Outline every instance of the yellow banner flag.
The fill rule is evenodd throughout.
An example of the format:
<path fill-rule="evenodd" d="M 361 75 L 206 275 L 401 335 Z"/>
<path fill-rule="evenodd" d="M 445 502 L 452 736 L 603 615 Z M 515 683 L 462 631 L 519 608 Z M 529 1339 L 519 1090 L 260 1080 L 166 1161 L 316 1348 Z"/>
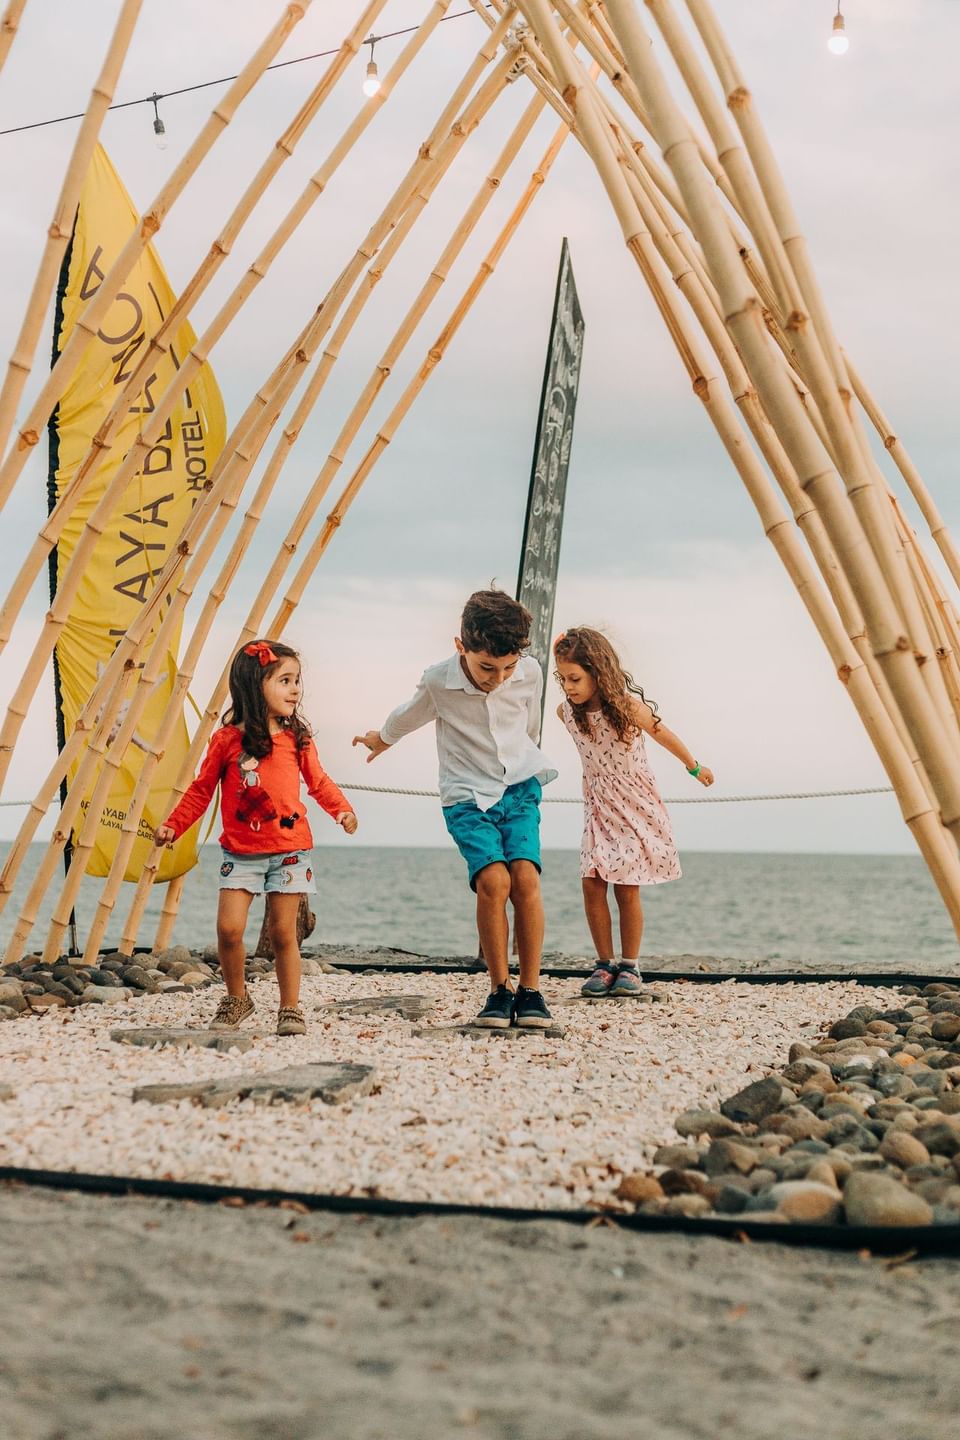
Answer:
<path fill-rule="evenodd" d="M 56 648 L 59 698 L 65 734 L 70 730 L 119 641 L 145 602 L 226 440 L 222 398 L 210 367 L 205 364 L 178 402 L 161 437 L 126 488 L 86 570 Z M 51 419 L 51 505 L 69 484 L 118 393 L 176 300 L 152 244 L 124 282 Z M 106 152 L 98 145 L 82 192 L 72 242 L 64 262 L 55 329 L 55 353 L 59 351 L 140 219 Z M 66 525 L 55 552 L 58 579 L 71 559 L 81 530 L 196 337 L 186 321 L 178 327 L 167 352 L 157 357 L 114 437 L 110 450 Z M 166 658 L 166 664 L 124 757 L 102 818 L 87 872 L 107 875 L 146 751 L 169 704 L 176 670 L 179 629 Z M 189 745 L 182 715 L 157 769 L 124 879 L 138 880 L 155 830 L 169 811 L 171 790 Z M 185 872 L 197 862 L 195 829 L 163 854 L 158 878 L 163 881 Z"/>

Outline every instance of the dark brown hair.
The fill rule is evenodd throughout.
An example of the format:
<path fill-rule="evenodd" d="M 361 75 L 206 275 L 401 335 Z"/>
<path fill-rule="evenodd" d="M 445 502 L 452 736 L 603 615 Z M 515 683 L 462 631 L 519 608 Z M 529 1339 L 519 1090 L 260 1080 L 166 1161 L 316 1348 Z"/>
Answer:
<path fill-rule="evenodd" d="M 637 695 L 654 713 L 654 731 L 660 723 L 656 703 L 646 698 L 642 689 L 624 668 L 609 640 L 597 630 L 587 627 L 574 627 L 562 633 L 553 644 L 554 661 L 578 665 L 595 679 L 601 711 L 614 729 L 620 741 L 628 745 L 640 733 L 632 712 L 629 695 Z M 590 733 L 587 707 L 570 703 L 577 727 L 584 733 Z"/>
<path fill-rule="evenodd" d="M 300 660 L 298 652 L 281 642 L 260 639 L 241 648 L 234 657 L 229 676 L 231 704 L 223 719 L 223 725 L 233 725 L 241 730 L 243 750 L 259 760 L 271 754 L 273 743 L 269 726 L 269 715 L 263 692 L 263 682 L 272 675 L 280 662 L 287 659 Z M 280 723 L 292 732 L 298 749 L 305 747 L 311 736 L 310 728 L 298 707 L 289 718 L 284 717 Z M 259 653 L 246 653 L 256 647 L 268 647 L 276 658 L 262 665 Z"/>
<path fill-rule="evenodd" d="M 471 652 L 484 651 L 495 657 L 518 654 L 527 648 L 532 620 L 530 613 L 525 607 L 502 590 L 493 588 L 473 593 L 466 602 L 461 617 L 461 640 L 466 650 Z"/>

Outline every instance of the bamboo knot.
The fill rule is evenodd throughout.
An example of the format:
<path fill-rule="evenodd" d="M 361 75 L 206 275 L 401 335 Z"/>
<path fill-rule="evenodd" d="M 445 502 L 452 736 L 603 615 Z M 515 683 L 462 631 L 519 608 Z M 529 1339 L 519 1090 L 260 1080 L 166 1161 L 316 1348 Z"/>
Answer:
<path fill-rule="evenodd" d="M 179 555 L 186 557 L 190 552 L 190 545 L 188 540 L 181 540 L 176 547 L 176 550 Z"/>
<path fill-rule="evenodd" d="M 443 355 L 443 351 L 441 348 L 434 346 L 428 352 L 428 358 L 435 364 L 439 363 L 442 359 Z"/>
<path fill-rule="evenodd" d="M 38 443 L 39 435 L 35 429 L 21 431 L 19 435 L 18 450 L 34 447 Z"/>
<path fill-rule="evenodd" d="M 890 451 L 897 443 L 897 436 L 891 434 L 884 437 L 884 448 Z"/>
<path fill-rule="evenodd" d="M 802 331 L 806 329 L 809 317 L 803 312 L 799 310 L 793 310 L 787 319 L 785 328 L 789 331 Z"/>
<path fill-rule="evenodd" d="M 894 649 L 901 651 L 908 651 L 912 649 L 910 642 L 908 637 L 901 635 L 896 638 Z"/>
<path fill-rule="evenodd" d="M 153 235 L 159 230 L 161 223 L 155 212 L 151 212 L 142 218 L 140 233 L 144 238 L 148 238 Z"/>
<path fill-rule="evenodd" d="M 334 511 L 327 516 L 327 525 L 336 528 L 340 526 L 341 522 L 341 517 Z"/>
<path fill-rule="evenodd" d="M 432 157 L 429 142 L 423 142 L 418 150 L 418 159 L 422 161 L 429 161 Z"/>
<path fill-rule="evenodd" d="M 309 357 L 307 352 L 303 347 L 299 347 L 295 353 L 295 359 L 297 363 L 302 364 L 308 363 Z"/>
<path fill-rule="evenodd" d="M 838 668 L 837 673 L 840 682 L 846 686 L 850 679 L 852 672 L 852 667 L 848 664 L 843 664 Z"/>
<path fill-rule="evenodd" d="M 727 104 L 729 109 L 733 110 L 744 109 L 748 108 L 751 102 L 751 95 L 749 91 L 746 87 L 740 86 L 733 90 L 727 98 Z"/>
<path fill-rule="evenodd" d="M 96 448 L 103 450 L 111 448 L 108 442 L 97 433 L 92 437 L 91 444 Z"/>
<path fill-rule="evenodd" d="M 572 83 L 564 87 L 561 93 L 561 97 L 571 110 L 576 111 L 577 86 Z"/>
<path fill-rule="evenodd" d="M 703 375 L 699 375 L 692 381 L 692 387 L 694 392 L 701 400 L 705 400 L 709 394 L 709 381 Z"/>
<path fill-rule="evenodd" d="M 54 240 L 67 238 L 69 232 L 64 231 L 56 221 L 50 224 L 47 233 L 49 238 Z"/>

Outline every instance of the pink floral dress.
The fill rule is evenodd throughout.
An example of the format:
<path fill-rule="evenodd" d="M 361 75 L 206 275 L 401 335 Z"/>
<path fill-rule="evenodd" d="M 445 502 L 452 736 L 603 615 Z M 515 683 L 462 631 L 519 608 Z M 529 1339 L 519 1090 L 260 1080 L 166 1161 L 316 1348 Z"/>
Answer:
<path fill-rule="evenodd" d="M 563 702 L 562 717 L 579 750 L 583 767 L 584 827 L 581 849 L 581 877 L 597 877 L 619 885 L 652 885 L 680 878 L 681 870 L 670 821 L 647 761 L 644 736 L 641 732 L 629 745 L 619 741 L 613 728 L 601 711 L 587 711 L 591 734 L 580 731 L 569 702 Z"/>

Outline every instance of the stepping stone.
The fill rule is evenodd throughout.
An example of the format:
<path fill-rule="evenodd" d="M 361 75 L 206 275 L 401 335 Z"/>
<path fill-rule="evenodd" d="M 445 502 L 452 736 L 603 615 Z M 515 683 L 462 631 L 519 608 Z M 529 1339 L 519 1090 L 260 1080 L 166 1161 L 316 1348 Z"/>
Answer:
<path fill-rule="evenodd" d="M 504 1028 L 490 1028 L 469 1023 L 460 1025 L 418 1027 L 413 1033 L 418 1037 L 427 1037 L 450 1038 L 454 1035 L 465 1035 L 476 1038 L 521 1039 L 541 1037 L 554 1038 L 564 1038 L 565 1028 L 554 1025 L 547 1028 L 530 1028 L 515 1026 Z"/>
<path fill-rule="evenodd" d="M 359 1015 L 374 1014 L 399 1014 L 403 1019 L 414 1020 L 420 1019 L 436 1006 L 436 1000 L 428 997 L 411 994 L 362 997 L 338 1001 L 316 1007 L 319 1010 L 334 1010 L 345 1014 L 354 1013 Z"/>
<path fill-rule="evenodd" d="M 339 1104 L 370 1093 L 376 1079 L 374 1067 L 346 1062 L 317 1062 L 259 1074 L 250 1074 L 195 1082 L 148 1085 L 133 1090 L 132 1100 L 159 1103 L 189 1099 L 206 1107 L 218 1107 L 237 1099 L 251 1098 L 260 1103 L 269 1104 L 281 1102 L 297 1103 L 317 1098 L 328 1104 Z"/>
<path fill-rule="evenodd" d="M 205 1048 L 220 1052 L 235 1050 L 245 1052 L 253 1046 L 253 1033 L 236 1030 L 163 1027 L 150 1027 L 137 1029 L 118 1029 L 110 1031 L 110 1038 L 116 1043 L 148 1047 Z"/>

